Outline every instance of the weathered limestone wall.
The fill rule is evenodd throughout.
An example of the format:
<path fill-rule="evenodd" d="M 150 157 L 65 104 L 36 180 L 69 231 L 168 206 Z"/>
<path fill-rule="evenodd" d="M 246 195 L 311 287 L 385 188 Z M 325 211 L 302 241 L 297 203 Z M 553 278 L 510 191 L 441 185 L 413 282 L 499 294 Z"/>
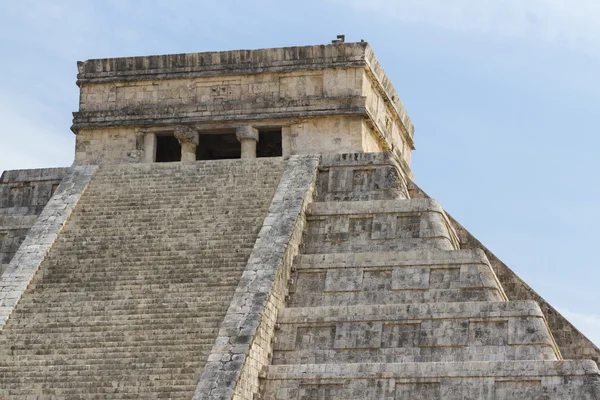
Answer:
<path fill-rule="evenodd" d="M 520 278 L 504 263 L 449 214 L 447 214 L 458 234 L 462 248 L 483 249 L 509 300 L 515 301 L 520 300 L 532 300 L 538 303 L 548 323 L 550 329 L 558 345 L 564 359 L 586 360 L 591 358 L 600 366 L 600 349 L 587 338 L 553 307 Z M 414 197 L 421 197 L 430 198 L 427 194 L 413 182 L 409 182 L 409 189 Z"/>
<path fill-rule="evenodd" d="M 398 400 L 458 400 L 471 399 L 494 400 L 536 399 L 553 400 L 594 400 L 600 397 L 600 385 L 597 366 L 591 361 L 546 362 L 542 361 L 512 361 L 506 362 L 448 363 L 411 363 L 329 364 L 310 364 L 271 367 L 266 375 L 264 400 L 304 399 L 335 400 L 391 399 Z"/>
<path fill-rule="evenodd" d="M 391 151 L 405 172 L 410 177 L 410 152 L 413 148 L 414 129 L 395 91 L 366 43 L 344 43 L 335 45 L 312 46 L 213 53 L 203 53 L 96 60 L 79 63 L 80 109 L 75 115 L 73 129 L 78 134 L 76 163 L 133 162 L 147 161 L 153 158 L 139 153 L 144 149 L 139 137 L 147 133 L 171 131 L 174 125 L 185 124 L 200 132 L 217 129 L 232 130 L 241 125 L 251 125 L 256 128 L 283 128 L 283 155 L 319 153 L 370 152 Z M 115 145 L 105 143 L 112 137 Z M 121 128 L 116 133 L 107 128 Z"/>
<path fill-rule="evenodd" d="M 27 234 L 25 239 L 7 267 L 0 277 L 0 332 L 4 326 L 7 320 L 14 310 L 29 284 L 34 277 L 46 255 L 51 248 L 70 215 L 89 183 L 91 177 L 96 171 L 97 166 L 82 166 L 69 169 L 65 177 L 57 188 L 55 193 L 44 208 Z M 53 174 L 63 174 L 63 170 L 55 170 Z"/>
<path fill-rule="evenodd" d="M 306 399 L 324 400 L 377 399 L 435 400 L 442 399 L 593 399 L 600 398 L 600 372 L 593 361 L 564 361 L 540 307 L 536 301 L 509 301 L 484 251 L 474 248 L 464 249 L 452 221 L 435 201 L 417 194 L 409 185 L 407 195 L 401 171 L 393 175 L 384 155 L 344 154 L 323 156 L 323 165 L 318 169 L 317 200 L 308 206 L 306 228 L 300 253 L 295 259 L 289 284 L 290 297 L 277 319 L 271 365 L 262 374 L 260 398 L 269 400 Z"/>
<path fill-rule="evenodd" d="M 104 111 L 124 109 L 136 109 L 146 107 L 174 107 L 202 105 L 206 106 L 208 111 L 214 114 L 233 115 L 240 107 L 240 102 L 258 103 L 253 107 L 267 106 L 272 102 L 316 98 L 354 97 L 362 95 L 364 74 L 364 68 L 353 67 L 345 69 L 307 70 L 206 77 L 197 77 L 189 79 L 168 79 L 82 84 L 80 96 L 80 112 L 93 111 Z"/>
<path fill-rule="evenodd" d="M 47 169 L 38 169 L 5 171 L 0 178 L 0 275 L 7 266 L 39 215 L 62 180 L 66 175 L 69 168 L 51 168 Z"/>
<path fill-rule="evenodd" d="M 90 129 L 82 129 L 78 134 L 76 140 L 75 163 L 79 165 L 84 164 L 138 163 L 143 161 L 144 157 L 144 135 L 132 127 L 127 128 L 112 128 Z"/>
<path fill-rule="evenodd" d="M 352 152 L 363 151 L 364 142 L 363 138 L 366 127 L 363 118 L 359 116 L 351 117 L 330 116 L 324 117 L 313 118 L 286 126 L 282 133 L 283 147 L 283 155 L 325 153 Z"/>

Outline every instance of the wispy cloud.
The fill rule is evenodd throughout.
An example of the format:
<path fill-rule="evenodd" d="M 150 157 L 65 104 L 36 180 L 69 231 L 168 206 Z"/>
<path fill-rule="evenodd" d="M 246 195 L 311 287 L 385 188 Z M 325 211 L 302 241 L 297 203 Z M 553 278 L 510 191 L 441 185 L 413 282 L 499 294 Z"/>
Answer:
<path fill-rule="evenodd" d="M 559 312 L 571 322 L 595 344 L 600 347 L 600 316 L 593 314 L 589 314 L 574 312 L 568 309 L 564 308 L 560 308 Z"/>
<path fill-rule="evenodd" d="M 493 36 L 499 39 L 509 39 L 530 40 L 538 43 L 542 41 L 550 44 L 563 46 L 600 56 L 600 26 L 597 22 L 600 15 L 600 3 L 596 0 L 468 0 L 373 0 L 369 2 L 358 0 L 329 0 L 359 9 L 363 12 L 377 13 L 382 18 L 389 18 L 409 24 L 428 25 L 451 31 L 477 35 Z"/>

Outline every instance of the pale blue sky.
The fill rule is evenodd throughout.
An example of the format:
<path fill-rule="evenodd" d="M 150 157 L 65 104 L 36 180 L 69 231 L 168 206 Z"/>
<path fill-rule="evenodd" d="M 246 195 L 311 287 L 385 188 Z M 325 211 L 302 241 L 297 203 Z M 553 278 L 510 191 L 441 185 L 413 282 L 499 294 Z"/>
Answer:
<path fill-rule="evenodd" d="M 595 252 L 600 228 L 600 190 L 597 175 L 600 170 L 598 124 L 600 97 L 600 1 L 594 0 L 386 0 L 272 1 L 149 1 L 21 0 L 0 2 L 0 170 L 69 165 L 73 160 L 74 135 L 70 132 L 71 112 L 77 110 L 76 61 L 92 58 L 288 46 L 327 43 L 343 32 L 349 41 L 367 40 L 394 84 L 416 126 L 416 150 L 413 154 L 413 169 L 419 184 L 536 290 L 599 345 L 600 341 L 599 262 Z"/>

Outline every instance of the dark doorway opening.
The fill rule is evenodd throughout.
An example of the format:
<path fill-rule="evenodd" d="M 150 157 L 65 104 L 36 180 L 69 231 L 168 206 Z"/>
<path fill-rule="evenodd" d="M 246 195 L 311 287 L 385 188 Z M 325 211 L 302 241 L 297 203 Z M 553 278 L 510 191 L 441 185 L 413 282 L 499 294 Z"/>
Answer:
<path fill-rule="evenodd" d="M 178 140 L 172 135 L 158 135 L 156 138 L 156 153 L 155 162 L 176 162 L 181 160 L 181 146 Z"/>
<path fill-rule="evenodd" d="M 259 141 L 257 145 L 257 157 L 282 157 L 282 133 L 281 129 L 275 129 L 271 130 L 259 130 Z"/>
<path fill-rule="evenodd" d="M 241 144 L 234 133 L 218 133 L 213 134 L 199 134 L 199 144 L 196 151 L 196 160 L 202 160 L 236 159 L 241 157 Z"/>

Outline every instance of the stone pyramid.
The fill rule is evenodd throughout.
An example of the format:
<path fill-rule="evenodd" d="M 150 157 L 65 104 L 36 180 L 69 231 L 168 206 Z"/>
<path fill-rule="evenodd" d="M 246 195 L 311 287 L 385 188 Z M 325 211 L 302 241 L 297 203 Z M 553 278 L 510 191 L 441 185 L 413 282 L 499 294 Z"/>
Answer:
<path fill-rule="evenodd" d="M 342 39 L 330 45 L 94 60 L 79 63 L 80 109 L 74 114 L 75 162 L 71 168 L 4 172 L 0 184 L 0 399 L 411 399 L 545 399 L 600 399 L 600 351 L 413 182 L 410 160 L 415 128 L 368 43 L 344 43 Z"/>

